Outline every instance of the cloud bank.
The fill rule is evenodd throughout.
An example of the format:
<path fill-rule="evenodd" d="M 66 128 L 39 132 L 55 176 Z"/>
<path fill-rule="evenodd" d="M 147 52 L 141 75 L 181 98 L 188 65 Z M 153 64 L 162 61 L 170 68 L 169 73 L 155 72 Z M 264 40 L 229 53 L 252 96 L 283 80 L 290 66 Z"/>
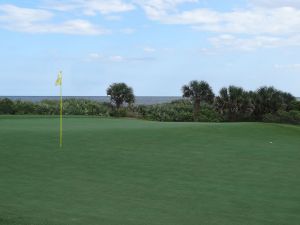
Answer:
<path fill-rule="evenodd" d="M 199 32 L 206 32 L 211 36 L 208 41 L 215 47 L 229 47 L 242 50 L 247 50 L 267 47 L 298 46 L 300 34 L 300 0 L 249 0 L 247 5 L 245 5 L 241 8 L 224 11 L 220 11 L 209 8 L 198 7 L 201 0 L 112 0 L 62 0 L 60 1 L 49 1 L 38 8 L 24 8 L 9 4 L 4 4 L 0 5 L 0 27 L 14 31 L 34 33 L 58 33 L 74 35 L 101 35 L 110 33 L 109 29 L 104 28 L 97 23 L 91 21 L 88 17 L 101 16 L 108 18 L 117 18 L 121 20 L 118 15 L 124 13 L 129 13 L 133 11 L 142 10 L 149 21 L 161 24 L 165 26 L 187 26 Z M 57 12 L 76 15 L 74 19 L 54 23 Z M 126 27 L 122 30 L 132 31 L 134 29 Z M 187 5 L 190 7 L 182 7 Z"/>

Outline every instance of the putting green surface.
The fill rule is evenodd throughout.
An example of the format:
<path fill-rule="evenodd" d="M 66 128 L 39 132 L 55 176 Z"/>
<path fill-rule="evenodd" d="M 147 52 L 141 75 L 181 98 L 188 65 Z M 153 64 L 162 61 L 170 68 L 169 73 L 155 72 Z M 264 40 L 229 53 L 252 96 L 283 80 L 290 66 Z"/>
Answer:
<path fill-rule="evenodd" d="M 229 225 L 300 225 L 300 127 L 295 126 L 252 123 L 209 124 L 203 123 L 164 123 L 123 119 L 73 118 L 64 118 L 64 146 L 61 151 L 58 147 L 58 134 L 59 122 L 57 118 L 0 118 L 0 224 L 11 225 Z"/>

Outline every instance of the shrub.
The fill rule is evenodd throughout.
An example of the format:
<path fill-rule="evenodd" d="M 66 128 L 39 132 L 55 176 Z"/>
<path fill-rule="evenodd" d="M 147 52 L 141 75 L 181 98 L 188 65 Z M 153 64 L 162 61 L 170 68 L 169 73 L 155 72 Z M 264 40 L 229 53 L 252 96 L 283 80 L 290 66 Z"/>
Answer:
<path fill-rule="evenodd" d="M 142 113 L 141 115 L 145 118 L 150 120 L 163 121 L 175 121 L 179 122 L 184 121 L 193 121 L 193 109 L 192 104 L 187 104 L 180 102 L 172 102 L 174 103 L 161 104 L 157 105 L 145 106 L 139 108 L 140 113 Z"/>
<path fill-rule="evenodd" d="M 300 124 L 300 111 L 294 111 L 296 110 L 288 111 L 290 112 L 280 110 L 275 114 L 268 114 L 264 115 L 263 120 L 265 122 L 281 123 L 296 124 Z"/>
<path fill-rule="evenodd" d="M 292 101 L 290 104 L 290 110 L 293 110 L 300 111 L 300 101 Z"/>
<path fill-rule="evenodd" d="M 88 115 L 103 116 L 107 116 L 109 113 L 110 109 L 110 105 L 106 103 L 102 103 L 100 102 L 82 99 L 65 99 L 63 103 L 63 111 L 65 115 Z"/>
<path fill-rule="evenodd" d="M 272 112 L 265 113 L 262 117 L 257 117 L 253 112 L 252 107 L 243 107 L 243 104 L 239 105 L 239 115 L 228 119 L 228 110 L 226 96 L 225 96 L 223 101 L 216 102 L 214 106 L 203 102 L 200 106 L 199 114 L 196 117 L 193 112 L 194 108 L 193 102 L 191 100 L 183 99 L 174 101 L 170 103 L 151 105 L 131 105 L 127 107 L 121 107 L 118 109 L 109 103 L 105 103 L 89 100 L 72 98 L 63 100 L 63 113 L 66 115 L 90 115 L 97 116 L 126 117 L 139 118 L 157 121 L 190 122 L 194 121 L 205 122 L 238 121 L 259 121 L 281 123 L 300 124 L 300 102 L 296 101 L 289 102 L 289 109 L 285 108 Z M 17 114 L 22 115 L 26 114 L 49 115 L 59 115 L 60 111 L 60 105 L 58 100 L 46 100 L 36 103 L 17 100 L 18 101 L 13 101 L 7 98 L 0 99 L 0 114 Z M 255 98 L 254 94 L 249 93 L 249 95 L 255 103 Z M 232 108 L 236 111 L 236 106 Z M 248 106 L 248 103 L 244 105 Z"/>
<path fill-rule="evenodd" d="M 15 114 L 21 115 L 28 114 L 35 114 L 36 110 L 36 106 L 33 102 L 23 101 L 18 100 L 14 102 L 14 108 Z"/>
<path fill-rule="evenodd" d="M 281 111 L 277 112 L 278 116 L 279 116 L 281 124 L 282 123 L 299 124 L 300 124 L 300 111 L 296 111 L 294 110 L 287 112 L 285 111 Z"/>
<path fill-rule="evenodd" d="M 280 121 L 280 119 L 278 115 L 277 114 L 273 114 L 269 113 L 267 115 L 266 113 L 263 117 L 263 122 L 272 123 L 279 123 Z"/>
<path fill-rule="evenodd" d="M 136 106 L 134 110 L 143 118 L 151 120 L 160 121 L 164 121 L 169 122 L 167 121 L 182 122 L 191 122 L 195 120 L 203 122 L 216 122 L 221 121 L 220 115 L 210 106 L 204 103 L 201 105 L 201 109 L 198 116 L 194 119 L 193 107 L 193 103 L 188 100 L 177 100 L 170 103 L 146 106 L 145 105 L 141 106 Z"/>
<path fill-rule="evenodd" d="M 53 100 L 44 100 L 36 104 L 36 111 L 35 109 L 36 114 L 43 115 L 58 115 L 60 111 L 59 105 L 59 101 Z"/>
<path fill-rule="evenodd" d="M 213 109 L 208 107 L 204 108 L 203 106 L 201 110 L 200 109 L 200 113 L 199 115 L 196 119 L 196 121 L 203 122 L 219 122 L 223 121 L 223 120 L 220 114 Z"/>
<path fill-rule="evenodd" d="M 118 108 L 114 108 L 109 112 L 109 116 L 114 117 L 127 117 L 127 112 L 126 108 L 120 108 L 116 109 Z"/>
<path fill-rule="evenodd" d="M 17 114 L 21 115 L 26 114 L 51 115 L 59 115 L 60 111 L 60 102 L 57 100 L 44 100 L 40 102 L 36 103 L 21 101 L 18 100 L 14 102 L 8 99 L 0 100 L 0 114 Z M 89 115 L 104 116 L 108 116 L 111 108 L 110 104 L 93 101 L 89 100 L 81 99 L 64 99 L 63 102 L 63 113 L 66 115 Z"/>
<path fill-rule="evenodd" d="M 14 102 L 11 100 L 7 98 L 3 98 L 5 99 L 0 99 L 0 114 L 13 114 L 15 113 L 14 108 Z"/>

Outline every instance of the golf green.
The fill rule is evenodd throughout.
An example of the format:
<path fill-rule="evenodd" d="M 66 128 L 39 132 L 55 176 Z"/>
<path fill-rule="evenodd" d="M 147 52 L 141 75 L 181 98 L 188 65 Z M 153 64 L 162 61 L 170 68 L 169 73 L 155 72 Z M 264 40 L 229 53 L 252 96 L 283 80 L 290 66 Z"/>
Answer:
<path fill-rule="evenodd" d="M 300 225 L 300 127 L 296 126 L 254 123 L 163 123 L 128 119 L 64 118 L 64 147 L 59 149 L 58 139 L 59 120 L 55 118 L 0 117 L 0 224 L 9 225 L 227 225 Z"/>

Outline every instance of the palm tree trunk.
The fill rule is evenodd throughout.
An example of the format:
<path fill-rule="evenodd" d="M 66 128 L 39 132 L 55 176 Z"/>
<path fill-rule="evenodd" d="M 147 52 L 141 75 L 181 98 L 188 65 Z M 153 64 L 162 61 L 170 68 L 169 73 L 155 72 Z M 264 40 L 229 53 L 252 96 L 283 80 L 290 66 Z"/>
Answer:
<path fill-rule="evenodd" d="M 200 110 L 200 99 L 196 99 L 194 103 L 194 116 L 193 114 L 194 118 L 194 120 L 195 122 L 198 118 Z"/>

